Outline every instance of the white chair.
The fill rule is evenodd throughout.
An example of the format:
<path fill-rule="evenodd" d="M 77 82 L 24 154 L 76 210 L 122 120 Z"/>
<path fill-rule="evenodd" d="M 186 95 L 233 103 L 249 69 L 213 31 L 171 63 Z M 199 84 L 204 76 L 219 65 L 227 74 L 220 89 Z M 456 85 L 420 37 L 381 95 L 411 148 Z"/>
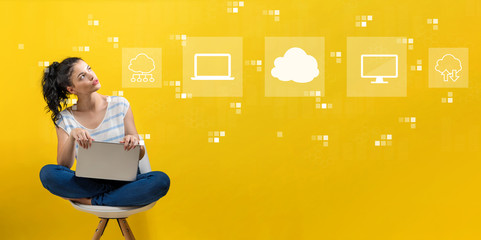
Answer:
<path fill-rule="evenodd" d="M 96 240 L 100 239 L 109 220 L 110 219 L 116 219 L 123 235 L 127 240 L 136 240 L 127 222 L 126 218 L 131 215 L 151 209 L 156 203 L 156 202 L 151 203 L 147 205 L 141 206 L 115 207 L 117 206 L 106 206 L 90 205 L 80 204 L 69 200 L 73 207 L 81 211 L 93 214 L 99 217 L 100 221 L 92 239 Z M 145 152 L 143 158 L 139 162 L 139 169 L 141 174 L 144 173 L 151 172 L 151 167 L 145 146 L 144 144 Z"/>

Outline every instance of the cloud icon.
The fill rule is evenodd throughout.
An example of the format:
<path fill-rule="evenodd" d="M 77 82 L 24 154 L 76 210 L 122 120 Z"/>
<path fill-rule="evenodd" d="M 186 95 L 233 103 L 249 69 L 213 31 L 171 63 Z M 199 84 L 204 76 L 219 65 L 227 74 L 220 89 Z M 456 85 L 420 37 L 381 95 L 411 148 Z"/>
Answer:
<path fill-rule="evenodd" d="M 436 63 L 435 70 L 439 72 L 443 77 L 443 81 L 447 81 L 450 79 L 454 82 L 459 78 L 458 73 L 458 72 L 462 70 L 462 68 L 461 61 L 457 58 L 455 57 L 451 54 L 445 54 L 442 58 L 437 60 Z"/>
<path fill-rule="evenodd" d="M 304 50 L 300 48 L 294 47 L 287 50 L 283 57 L 279 57 L 275 59 L 274 63 L 275 67 L 271 71 L 271 75 L 276 78 L 282 81 L 292 81 L 300 83 L 305 83 L 310 82 L 319 75 L 319 71 L 317 62 L 315 58 L 311 56 L 306 54 Z"/>
<path fill-rule="evenodd" d="M 152 72 L 155 68 L 155 64 L 153 59 L 148 56 L 144 53 L 140 53 L 134 58 L 130 60 L 130 65 L 129 63 L 128 69 L 134 72 L 143 74 Z"/>

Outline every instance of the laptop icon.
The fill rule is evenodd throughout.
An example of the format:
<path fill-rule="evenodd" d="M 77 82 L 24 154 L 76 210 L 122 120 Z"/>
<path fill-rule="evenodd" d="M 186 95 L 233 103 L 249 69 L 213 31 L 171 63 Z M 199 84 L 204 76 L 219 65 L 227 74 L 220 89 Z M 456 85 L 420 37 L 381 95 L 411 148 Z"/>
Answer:
<path fill-rule="evenodd" d="M 198 53 L 194 55 L 194 72 L 195 76 L 190 78 L 193 80 L 234 80 L 234 77 L 231 77 L 231 54 L 225 53 Z M 225 71 L 227 68 L 227 72 Z"/>

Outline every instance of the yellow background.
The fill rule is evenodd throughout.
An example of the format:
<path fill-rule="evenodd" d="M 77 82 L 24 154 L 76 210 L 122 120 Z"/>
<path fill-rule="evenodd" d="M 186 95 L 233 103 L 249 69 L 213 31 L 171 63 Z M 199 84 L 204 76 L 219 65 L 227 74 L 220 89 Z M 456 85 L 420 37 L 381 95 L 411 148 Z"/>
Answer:
<path fill-rule="evenodd" d="M 68 56 L 81 56 L 92 66 L 102 84 L 100 93 L 106 95 L 122 90 L 131 104 L 138 133 L 151 133 L 151 139 L 146 141 L 152 168 L 166 172 L 171 178 L 171 190 L 152 210 L 129 217 L 130 226 L 138 239 L 477 239 L 481 238 L 480 88 L 480 45 L 481 4 L 478 0 L 456 1 L 388 1 L 382 0 L 345 1 L 247 1 L 237 14 L 227 13 L 227 1 L 0 1 L 2 86 L 1 90 L 2 127 L 0 173 L 0 229 L 3 239 L 90 239 L 98 222 L 97 217 L 76 210 L 66 201 L 49 193 L 40 183 L 39 172 L 43 165 L 56 163 L 57 138 L 50 115 L 45 113 L 40 84 L 43 68 L 38 66 L 39 61 L 59 61 Z M 243 66 L 243 98 L 206 98 L 176 99 L 174 87 L 143 89 L 122 89 L 122 48 L 162 48 L 163 81 L 178 81 L 182 79 L 182 42 L 169 39 L 174 34 L 193 36 L 243 36 L 243 60 L 263 59 L 265 36 L 324 36 L 326 41 L 326 90 L 321 102 L 332 103 L 333 109 L 315 109 L 315 98 L 264 98 L 264 72 L 258 72 L 254 66 Z M 422 59 L 423 71 L 407 71 L 407 98 L 346 98 L 346 40 L 348 36 L 406 36 L 414 39 L 414 50 L 408 50 L 408 67 Z M 469 48 L 471 71 L 469 89 L 428 89 L 428 48 Z M 115 222 L 110 222 L 102 239 L 122 239 L 121 232 Z M 383 134 L 393 134 L 392 147 L 375 147 L 374 142 Z M 366 28 L 355 27 L 355 16 L 373 15 Z M 226 131 L 219 143 L 208 143 L 208 131 Z M 321 142 L 311 140 L 312 135 L 329 135 L 329 147 L 322 147 Z M 416 129 L 398 121 L 400 117 L 416 117 Z M 263 10 L 280 10 L 280 22 L 274 22 L 274 16 L 263 15 Z M 236 114 L 229 106 L 231 102 L 242 102 L 242 114 Z M 337 63 L 328 53 L 342 51 L 342 63 Z M 455 99 L 452 104 L 440 103 L 450 90 Z M 426 19 L 439 18 L 439 30 L 434 30 Z M 99 26 L 88 26 L 88 13 L 100 22 Z M 73 52 L 74 46 L 90 46 L 90 52 Z M 119 49 L 106 39 L 119 36 Z M 24 44 L 24 50 L 18 49 L 18 44 Z M 282 130 L 282 139 L 276 136 Z"/>

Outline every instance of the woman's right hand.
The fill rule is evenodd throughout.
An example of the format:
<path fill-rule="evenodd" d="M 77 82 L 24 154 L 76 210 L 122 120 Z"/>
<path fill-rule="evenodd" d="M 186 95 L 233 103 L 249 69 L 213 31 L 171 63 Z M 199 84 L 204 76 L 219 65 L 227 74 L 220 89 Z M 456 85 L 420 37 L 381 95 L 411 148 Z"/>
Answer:
<path fill-rule="evenodd" d="M 74 140 L 74 141 L 78 142 L 79 145 L 86 149 L 91 146 L 91 142 L 95 139 L 91 138 L 91 137 L 87 130 L 80 128 L 75 128 L 71 131 L 70 135 Z"/>

